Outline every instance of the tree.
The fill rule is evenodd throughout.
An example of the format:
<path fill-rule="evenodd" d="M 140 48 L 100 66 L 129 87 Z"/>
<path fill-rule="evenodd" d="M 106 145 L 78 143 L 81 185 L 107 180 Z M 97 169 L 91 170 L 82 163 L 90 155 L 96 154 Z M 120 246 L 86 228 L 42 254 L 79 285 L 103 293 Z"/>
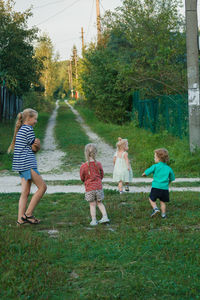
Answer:
<path fill-rule="evenodd" d="M 27 20 L 31 15 L 31 11 L 27 10 L 22 13 L 14 11 L 13 6 L 14 2 L 12 0 L 4 1 L 0 0 L 0 84 L 3 80 L 6 82 L 6 86 L 12 90 L 19 95 L 21 95 L 30 89 L 31 83 L 36 84 L 38 80 L 40 69 L 40 64 L 34 56 L 33 42 L 37 37 L 37 28 L 27 29 Z"/>
<path fill-rule="evenodd" d="M 103 18 L 103 32 L 101 42 L 97 45 L 91 44 L 89 48 L 85 50 L 82 64 L 84 65 L 83 70 L 80 75 L 81 77 L 82 87 L 87 98 L 99 117 L 107 121 L 122 123 L 128 119 L 128 115 L 125 111 L 130 111 L 131 103 L 131 95 L 134 90 L 138 89 L 142 89 L 144 97 L 153 97 L 157 95 L 180 93 L 186 92 L 186 74 L 185 39 L 184 24 L 178 13 L 179 0 L 124 0 L 122 6 L 116 9 L 114 13 L 108 11 Z"/>
<path fill-rule="evenodd" d="M 56 89 L 56 85 L 58 72 L 58 68 L 56 63 L 58 59 L 58 56 L 54 55 L 54 50 L 53 45 L 51 40 L 47 34 L 43 34 L 40 38 L 37 45 L 35 49 L 35 58 L 43 65 L 43 69 L 42 69 L 40 78 L 39 80 L 41 85 L 44 89 L 44 93 L 45 97 L 53 97 L 54 93 Z"/>

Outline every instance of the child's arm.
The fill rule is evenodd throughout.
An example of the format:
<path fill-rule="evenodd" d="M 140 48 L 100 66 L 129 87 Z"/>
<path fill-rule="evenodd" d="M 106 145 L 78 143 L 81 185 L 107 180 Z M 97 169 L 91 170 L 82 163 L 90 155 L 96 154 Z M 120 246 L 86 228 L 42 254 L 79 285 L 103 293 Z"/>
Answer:
<path fill-rule="evenodd" d="M 113 161 L 114 166 L 116 161 L 116 156 L 114 156 Z"/>
<path fill-rule="evenodd" d="M 156 165 L 155 164 L 150 167 L 151 168 L 146 169 L 142 175 L 143 177 L 146 176 L 151 175 L 149 174 L 154 173 Z"/>
<path fill-rule="evenodd" d="M 33 152 L 38 152 L 40 149 L 40 141 L 37 137 L 34 142 L 31 147 L 32 147 Z"/>
<path fill-rule="evenodd" d="M 175 176 L 173 171 L 171 168 L 169 176 L 169 183 L 175 180 Z"/>
<path fill-rule="evenodd" d="M 80 168 L 80 178 L 83 183 L 85 180 L 85 175 L 84 168 L 85 170 L 84 166 L 83 164 Z"/>
<path fill-rule="evenodd" d="M 102 167 L 101 163 L 99 163 L 99 167 L 101 179 L 103 179 L 104 175 L 103 167 Z"/>
<path fill-rule="evenodd" d="M 124 157 L 128 170 L 130 170 L 130 167 L 128 158 L 128 154 L 127 151 L 124 155 Z"/>

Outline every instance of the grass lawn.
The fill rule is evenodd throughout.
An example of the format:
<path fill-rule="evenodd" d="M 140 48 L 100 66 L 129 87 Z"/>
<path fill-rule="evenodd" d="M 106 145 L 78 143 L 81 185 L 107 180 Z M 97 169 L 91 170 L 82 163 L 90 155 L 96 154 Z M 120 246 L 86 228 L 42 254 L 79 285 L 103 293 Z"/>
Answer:
<path fill-rule="evenodd" d="M 55 128 L 55 135 L 59 148 L 63 150 L 66 154 L 63 161 L 64 164 L 63 169 L 69 171 L 70 168 L 77 167 L 81 165 L 81 163 L 85 161 L 84 152 L 84 148 L 86 144 L 90 142 L 85 132 L 77 121 L 75 116 L 70 109 L 65 103 L 60 103 L 60 106 L 58 110 L 57 121 Z"/>
<path fill-rule="evenodd" d="M 11 120 L 13 121 L 6 121 L 2 123 L 0 121 L 0 170 L 11 170 L 12 166 L 12 154 L 7 154 L 7 150 L 12 140 L 13 134 L 14 132 L 15 120 Z M 42 141 L 44 137 L 47 124 L 50 114 L 48 113 L 44 113 L 40 112 L 38 118 L 38 122 L 34 128 L 35 136 L 41 139 L 41 141 Z"/>
<path fill-rule="evenodd" d="M 167 148 L 170 155 L 170 165 L 174 170 L 176 177 L 195 177 L 200 176 L 199 166 L 200 156 L 200 150 L 192 155 L 189 151 L 189 143 L 186 138 L 182 140 L 173 136 L 172 136 L 165 131 L 161 133 L 153 134 L 149 131 L 137 127 L 134 122 L 129 123 L 122 126 L 113 124 L 106 124 L 98 120 L 90 109 L 82 105 L 75 105 L 75 107 L 93 131 L 105 139 L 105 141 L 115 147 L 118 137 L 127 138 L 129 142 L 129 156 L 131 160 L 134 176 L 140 177 L 144 170 L 154 163 L 154 156 L 153 151 L 157 148 Z"/>
<path fill-rule="evenodd" d="M 148 194 L 132 194 L 119 196 L 116 192 L 105 190 L 105 204 L 111 221 L 110 225 L 99 225 L 94 228 L 90 228 L 89 208 L 87 203 L 80 194 L 63 194 L 45 195 L 35 212 L 36 216 L 42 219 L 42 223 L 36 226 L 26 225 L 17 228 L 15 224 L 19 194 L 0 194 L 0 249 L 1 255 L 0 274 L 0 299 L 4 300 L 11 299 L 50 299 L 55 300 L 92 299 L 149 299 L 200 299 L 200 254 L 199 250 L 200 240 L 200 225 L 199 194 L 189 192 L 181 193 L 171 192 L 171 201 L 168 206 L 169 218 L 164 220 L 159 217 L 151 220 L 149 216 L 151 210 L 147 200 Z"/>

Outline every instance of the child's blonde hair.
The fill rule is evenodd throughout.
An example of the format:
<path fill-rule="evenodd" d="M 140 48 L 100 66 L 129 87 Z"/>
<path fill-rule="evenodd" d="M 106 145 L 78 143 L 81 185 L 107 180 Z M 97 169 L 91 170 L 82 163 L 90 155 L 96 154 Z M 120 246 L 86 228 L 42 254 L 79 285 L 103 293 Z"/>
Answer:
<path fill-rule="evenodd" d="M 123 139 L 120 137 L 118 137 L 118 142 L 116 144 L 117 149 L 120 150 L 124 149 L 128 143 L 128 140 L 127 139 Z"/>
<path fill-rule="evenodd" d="M 154 150 L 154 152 L 157 156 L 159 160 L 165 163 L 169 161 L 169 157 L 168 150 L 164 148 L 162 148 Z"/>
<path fill-rule="evenodd" d="M 29 118 L 31 118 L 38 115 L 38 112 L 33 109 L 29 108 L 27 108 L 22 112 L 18 113 L 15 126 L 13 138 L 11 143 L 8 149 L 8 153 L 9 153 L 14 150 L 15 143 L 16 139 L 16 136 L 19 130 L 25 121 Z"/>
<path fill-rule="evenodd" d="M 98 166 L 96 162 L 97 148 L 95 144 L 91 143 L 89 145 L 88 143 L 85 147 L 85 157 L 88 164 L 88 172 L 90 175 L 90 169 L 89 165 L 90 159 L 91 158 L 93 159 L 98 170 L 100 173 Z"/>

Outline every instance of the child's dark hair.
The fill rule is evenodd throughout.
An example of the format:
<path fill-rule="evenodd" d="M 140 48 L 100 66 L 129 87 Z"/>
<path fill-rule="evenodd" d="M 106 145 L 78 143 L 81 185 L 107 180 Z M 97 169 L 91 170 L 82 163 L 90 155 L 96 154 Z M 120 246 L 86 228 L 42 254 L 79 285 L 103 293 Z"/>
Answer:
<path fill-rule="evenodd" d="M 169 161 L 169 157 L 168 150 L 164 148 L 162 148 L 154 150 L 154 152 L 157 156 L 159 160 L 165 163 L 167 163 Z"/>

